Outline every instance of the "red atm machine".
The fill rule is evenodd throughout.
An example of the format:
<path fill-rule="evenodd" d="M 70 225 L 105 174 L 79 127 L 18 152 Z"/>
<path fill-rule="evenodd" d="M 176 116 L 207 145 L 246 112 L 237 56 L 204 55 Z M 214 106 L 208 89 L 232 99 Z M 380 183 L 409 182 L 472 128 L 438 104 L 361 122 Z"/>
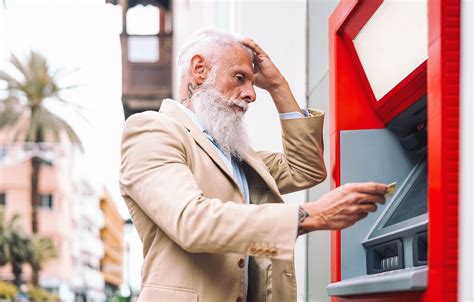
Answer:
<path fill-rule="evenodd" d="M 396 193 L 376 212 L 349 228 L 332 234 L 332 279 L 327 290 L 333 301 L 402 301 L 457 302 L 458 279 L 459 86 L 460 52 L 460 0 L 342 0 L 329 19 L 330 34 L 331 162 L 333 188 L 351 182 L 374 181 L 388 183 L 397 182 Z"/>

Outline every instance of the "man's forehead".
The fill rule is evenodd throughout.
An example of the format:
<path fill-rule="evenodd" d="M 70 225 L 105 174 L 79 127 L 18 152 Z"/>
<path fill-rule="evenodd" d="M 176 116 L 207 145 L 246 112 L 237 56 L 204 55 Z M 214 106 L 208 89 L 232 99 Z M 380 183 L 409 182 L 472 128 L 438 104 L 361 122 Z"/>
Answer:
<path fill-rule="evenodd" d="M 230 65 L 230 67 L 235 67 L 235 68 L 239 67 L 249 69 L 249 72 L 253 73 L 254 69 L 254 58 L 253 54 L 251 50 L 245 46 L 241 44 L 237 44 L 230 48 L 225 50 L 222 56 L 220 56 L 220 59 Z"/>

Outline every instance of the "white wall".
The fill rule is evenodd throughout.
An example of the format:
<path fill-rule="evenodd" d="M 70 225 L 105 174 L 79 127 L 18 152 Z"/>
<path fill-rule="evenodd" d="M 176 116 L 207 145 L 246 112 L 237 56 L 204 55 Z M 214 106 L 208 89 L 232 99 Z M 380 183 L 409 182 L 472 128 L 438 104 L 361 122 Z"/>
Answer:
<path fill-rule="evenodd" d="M 474 251 L 474 222 L 472 218 L 474 215 L 474 205 L 473 201 L 474 191 L 474 160 L 473 156 L 474 152 L 474 124 L 473 120 L 474 112 L 474 107 L 473 103 L 474 97 L 473 89 L 474 85 L 473 67 L 474 63 L 473 57 L 474 49 L 474 2 L 471 0 L 462 0 L 461 33 L 461 102 L 460 106 L 461 128 L 460 141 L 461 145 L 460 178 L 460 238 L 459 279 L 459 301 L 462 302 L 474 301 L 474 263 L 473 259 Z"/>
<path fill-rule="evenodd" d="M 301 107 L 306 107 L 306 59 L 305 55 L 306 43 L 306 0 L 296 0 L 274 1 L 267 0 L 257 1 L 195 1 L 177 0 L 173 2 L 174 26 L 174 56 L 177 52 L 185 39 L 192 31 L 204 26 L 214 26 L 226 30 L 233 31 L 252 38 L 267 52 L 291 85 L 293 92 Z M 259 150 L 271 150 L 278 151 L 282 150 L 280 133 L 281 129 L 277 112 L 268 93 L 257 89 L 257 101 L 251 105 L 246 118 L 251 139 L 255 148 Z M 298 288 L 298 299 L 304 302 L 306 289 L 306 237 L 298 239 L 296 247 L 296 264 Z M 285 196 L 285 201 L 293 203 L 301 203 L 305 201 L 305 191 Z M 176 96 L 176 86 L 174 90 Z"/>
<path fill-rule="evenodd" d="M 173 90 L 173 96 L 175 99 L 178 94 L 178 84 L 176 68 L 176 57 L 181 47 L 188 36 L 194 31 L 199 28 L 213 26 L 215 26 L 215 18 L 216 4 L 214 0 L 204 1 L 174 0 L 172 9 L 173 13 Z"/>
<path fill-rule="evenodd" d="M 309 201 L 314 201 L 330 190 L 331 169 L 330 162 L 329 122 L 330 117 L 329 110 L 329 42 L 328 19 L 334 9 L 339 1 L 337 0 L 326 0 L 322 1 L 308 1 L 308 95 L 309 107 L 320 109 L 326 112 L 323 136 L 325 143 L 324 157 L 327 167 L 328 177 L 323 183 L 309 190 Z M 330 280 L 330 231 L 317 231 L 308 235 L 308 252 L 307 301 L 321 302 L 330 300 L 326 291 L 326 287 Z"/>

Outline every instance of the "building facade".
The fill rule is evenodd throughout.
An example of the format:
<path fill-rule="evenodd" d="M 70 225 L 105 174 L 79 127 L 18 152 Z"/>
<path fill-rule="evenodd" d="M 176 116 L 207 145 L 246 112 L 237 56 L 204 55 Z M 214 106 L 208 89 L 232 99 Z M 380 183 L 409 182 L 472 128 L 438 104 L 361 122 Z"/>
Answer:
<path fill-rule="evenodd" d="M 100 207 L 101 187 L 95 186 L 87 182 L 83 174 L 77 173 L 81 162 L 74 162 L 72 152 L 57 144 L 42 144 L 40 148 L 35 149 L 34 145 L 14 145 L 2 144 L 0 148 L 0 189 L 1 201 L 5 208 L 5 217 L 11 217 L 16 214 L 20 215 L 20 224 L 26 233 L 31 233 L 30 179 L 31 173 L 30 159 L 33 154 L 43 157 L 43 163 L 40 172 L 39 190 L 41 195 L 41 202 L 38 214 L 38 228 L 40 233 L 51 238 L 57 248 L 58 256 L 45 263 L 40 273 L 39 285 L 59 295 L 61 299 L 69 301 L 104 300 L 104 278 L 100 271 L 100 260 L 104 254 L 104 248 L 100 236 L 100 231 L 104 224 L 104 215 Z M 10 266 L 5 266 L 0 269 L 0 280 L 13 280 Z M 31 270 L 28 265 L 24 265 L 23 280 L 28 283 L 31 279 Z"/>
<path fill-rule="evenodd" d="M 124 283 L 123 273 L 124 261 L 123 257 L 124 247 L 124 234 L 123 229 L 124 225 L 124 221 L 117 209 L 113 201 L 108 193 L 105 191 L 100 200 L 100 208 L 104 214 L 105 222 L 103 227 L 100 232 L 100 236 L 104 246 L 104 253 L 100 262 L 101 270 L 105 283 L 105 290 L 107 297 L 110 297 L 114 292 L 118 290 L 120 285 Z"/>

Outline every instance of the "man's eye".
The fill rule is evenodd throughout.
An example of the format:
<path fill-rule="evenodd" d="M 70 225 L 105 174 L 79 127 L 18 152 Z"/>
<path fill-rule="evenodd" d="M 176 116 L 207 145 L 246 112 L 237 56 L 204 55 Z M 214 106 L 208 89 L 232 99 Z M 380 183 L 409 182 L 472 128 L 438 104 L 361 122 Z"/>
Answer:
<path fill-rule="evenodd" d="M 235 79 L 240 83 L 243 83 L 245 79 L 245 78 L 242 74 L 239 74 L 235 75 Z"/>

